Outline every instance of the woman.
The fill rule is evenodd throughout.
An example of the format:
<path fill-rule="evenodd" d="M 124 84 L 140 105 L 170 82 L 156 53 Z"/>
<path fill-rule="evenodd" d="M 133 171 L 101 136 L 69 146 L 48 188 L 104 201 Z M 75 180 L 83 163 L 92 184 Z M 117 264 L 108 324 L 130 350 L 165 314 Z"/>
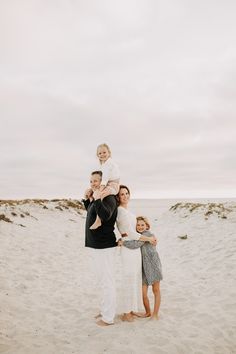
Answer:
<path fill-rule="evenodd" d="M 142 264 L 140 248 L 130 249 L 123 246 L 121 248 L 122 270 L 122 298 L 121 304 L 123 312 L 121 319 L 124 321 L 133 322 L 133 315 L 138 315 L 138 311 L 142 303 Z M 121 235 L 127 240 L 137 240 L 151 243 L 155 245 L 156 241 L 155 237 L 144 236 L 136 232 L 136 216 L 128 210 L 128 205 L 130 197 L 130 192 L 128 186 L 121 185 L 117 196 L 118 204 L 117 227 Z"/>

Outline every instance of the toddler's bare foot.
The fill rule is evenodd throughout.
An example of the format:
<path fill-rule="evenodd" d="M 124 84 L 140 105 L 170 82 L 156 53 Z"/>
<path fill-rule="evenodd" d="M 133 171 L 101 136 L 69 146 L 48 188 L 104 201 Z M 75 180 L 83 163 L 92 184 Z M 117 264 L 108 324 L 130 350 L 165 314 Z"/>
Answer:
<path fill-rule="evenodd" d="M 114 323 L 108 323 L 104 322 L 102 319 L 96 322 L 96 324 L 100 326 L 105 326 L 103 327 L 107 326 L 114 325 Z"/>
<path fill-rule="evenodd" d="M 96 229 L 101 226 L 101 221 L 100 220 L 96 220 L 90 227 L 91 231 L 92 230 Z"/>

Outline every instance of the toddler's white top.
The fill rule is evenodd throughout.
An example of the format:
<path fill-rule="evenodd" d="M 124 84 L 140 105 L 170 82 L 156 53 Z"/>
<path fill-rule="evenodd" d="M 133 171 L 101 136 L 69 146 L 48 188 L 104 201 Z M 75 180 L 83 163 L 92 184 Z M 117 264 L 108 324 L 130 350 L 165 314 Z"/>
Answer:
<path fill-rule="evenodd" d="M 103 185 L 107 185 L 108 181 L 119 180 L 120 178 L 120 171 L 118 166 L 110 157 L 102 164 L 100 164 L 100 169 L 102 172 L 102 180 L 101 184 Z"/>

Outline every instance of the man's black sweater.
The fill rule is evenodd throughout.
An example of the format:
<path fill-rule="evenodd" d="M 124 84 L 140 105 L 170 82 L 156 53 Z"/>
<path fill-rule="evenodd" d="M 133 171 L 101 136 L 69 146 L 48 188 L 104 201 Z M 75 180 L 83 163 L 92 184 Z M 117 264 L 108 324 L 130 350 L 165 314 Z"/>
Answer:
<path fill-rule="evenodd" d="M 101 249 L 113 247 L 117 246 L 116 237 L 114 231 L 114 226 L 116 221 L 117 213 L 117 203 L 116 199 L 114 195 L 109 195 L 102 200 L 100 199 L 91 201 L 88 199 L 83 201 L 87 212 L 86 222 L 85 229 L 85 246 L 97 249 Z M 96 229 L 90 231 L 90 226 L 94 223 L 97 215 L 101 218 L 102 225 Z"/>

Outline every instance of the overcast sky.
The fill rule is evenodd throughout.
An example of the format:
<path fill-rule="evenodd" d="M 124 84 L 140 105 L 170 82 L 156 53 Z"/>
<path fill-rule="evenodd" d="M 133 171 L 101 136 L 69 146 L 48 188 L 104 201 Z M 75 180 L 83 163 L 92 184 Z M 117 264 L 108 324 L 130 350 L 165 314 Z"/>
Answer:
<path fill-rule="evenodd" d="M 236 11 L 236 0 L 144 0 L 140 1 L 124 0 L 115 1 L 109 0 L 1 0 L 0 7 L 0 199 L 15 198 L 49 198 L 62 197 L 81 198 L 88 185 L 90 172 L 96 167 L 96 146 L 106 141 L 111 147 L 113 158 L 120 166 L 122 176 L 120 181 L 130 186 L 133 197 L 149 198 L 210 197 L 236 197 Z"/>

